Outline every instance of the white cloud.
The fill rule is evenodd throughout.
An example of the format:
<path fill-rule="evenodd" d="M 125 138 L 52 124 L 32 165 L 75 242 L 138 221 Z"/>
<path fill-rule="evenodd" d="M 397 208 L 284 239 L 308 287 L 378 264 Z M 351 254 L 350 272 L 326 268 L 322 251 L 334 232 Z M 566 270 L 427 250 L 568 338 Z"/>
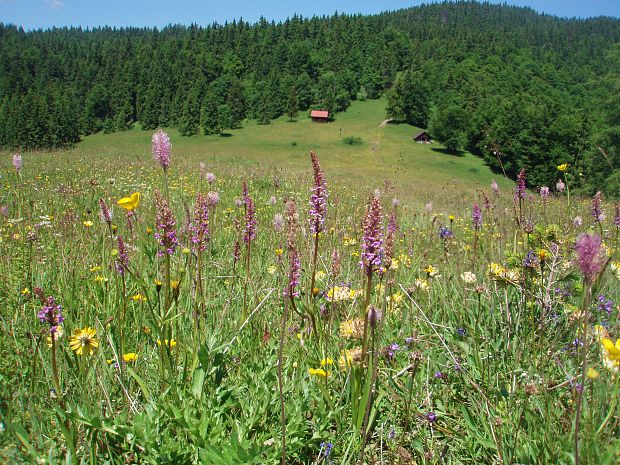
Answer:
<path fill-rule="evenodd" d="M 59 10 L 63 8 L 64 6 L 64 1 L 62 0 L 45 0 L 45 2 L 51 9 L 55 10 Z"/>

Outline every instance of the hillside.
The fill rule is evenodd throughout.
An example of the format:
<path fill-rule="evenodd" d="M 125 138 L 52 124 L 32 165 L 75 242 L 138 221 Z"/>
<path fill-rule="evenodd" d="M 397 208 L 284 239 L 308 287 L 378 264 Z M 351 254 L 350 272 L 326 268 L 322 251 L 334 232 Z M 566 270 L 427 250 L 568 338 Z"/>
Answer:
<path fill-rule="evenodd" d="M 556 179 L 556 164 L 570 162 L 584 175 L 574 185 L 585 192 L 601 189 L 612 195 L 620 193 L 620 153 L 616 135 L 620 126 L 613 99 L 618 86 L 620 21 L 612 18 L 564 19 L 538 14 L 530 9 L 471 2 L 446 2 L 370 16 L 352 15 L 306 18 L 295 16 L 279 24 L 263 19 L 254 25 L 240 19 L 227 24 L 170 26 L 161 30 L 140 28 L 82 30 L 70 28 L 26 32 L 10 25 L 0 25 L 0 146 L 15 148 L 71 147 L 85 135 L 126 130 L 137 124 L 144 128 L 175 127 L 184 135 L 217 133 L 238 126 L 245 118 L 266 123 L 290 111 L 325 108 L 337 114 L 359 99 L 374 99 L 389 93 L 397 77 L 405 71 L 414 73 L 428 95 L 424 110 L 430 118 L 457 107 L 465 117 L 461 144 L 499 170 L 496 154 L 500 152 L 505 171 L 512 177 L 525 166 L 533 185 L 552 184 Z M 601 157 L 599 147 L 604 148 L 607 159 Z"/>

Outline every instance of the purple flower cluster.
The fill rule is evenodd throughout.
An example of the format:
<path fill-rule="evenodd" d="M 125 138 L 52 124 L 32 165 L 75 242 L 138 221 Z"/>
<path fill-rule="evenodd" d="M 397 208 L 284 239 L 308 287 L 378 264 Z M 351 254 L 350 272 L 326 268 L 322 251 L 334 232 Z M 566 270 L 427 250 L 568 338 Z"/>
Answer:
<path fill-rule="evenodd" d="M 313 151 L 310 151 L 314 175 L 314 186 L 312 189 L 312 194 L 310 200 L 310 208 L 309 215 L 310 229 L 313 234 L 319 234 L 323 229 L 327 214 L 327 203 L 328 193 L 325 182 L 325 177 L 316 155 Z"/>
<path fill-rule="evenodd" d="M 611 317 L 613 309 L 614 302 L 613 301 L 608 299 L 603 295 L 599 295 L 598 300 L 598 310 L 606 312 L 608 317 Z"/>
<path fill-rule="evenodd" d="M 540 265 L 540 261 L 536 254 L 532 251 L 530 250 L 523 261 L 523 266 L 526 268 L 535 269 L 533 268 L 538 268 Z"/>
<path fill-rule="evenodd" d="M 514 196 L 515 200 L 522 199 L 526 199 L 526 187 L 525 170 L 523 167 L 520 171 L 517 177 L 517 185 L 515 188 Z"/>
<path fill-rule="evenodd" d="M 556 190 L 559 192 L 563 192 L 565 189 L 565 184 L 560 178 L 556 184 Z"/>
<path fill-rule="evenodd" d="M 472 224 L 475 230 L 477 230 L 481 228 L 483 223 L 481 210 L 478 204 L 474 203 L 472 211 Z"/>
<path fill-rule="evenodd" d="M 499 187 L 495 179 L 493 179 L 491 184 L 491 188 L 495 195 L 499 195 Z"/>
<path fill-rule="evenodd" d="M 210 239 L 209 220 L 209 210 L 208 197 L 203 196 L 201 193 L 197 193 L 194 208 L 194 214 L 193 221 L 190 227 L 191 235 L 191 241 L 197 251 L 202 251 L 206 249 Z"/>
<path fill-rule="evenodd" d="M 15 153 L 12 158 L 12 163 L 14 167 L 18 173 L 21 171 L 22 165 L 22 159 L 21 154 L 17 153 Z"/>
<path fill-rule="evenodd" d="M 49 326 L 49 332 L 52 334 L 56 332 L 59 325 L 63 324 L 64 318 L 62 315 L 62 306 L 55 303 L 55 298 L 49 295 L 45 304 L 38 314 L 38 317 L 42 324 Z"/>
<path fill-rule="evenodd" d="M 129 261 L 127 249 L 126 245 L 123 240 L 120 234 L 117 238 L 117 242 L 118 252 L 117 259 L 115 265 L 116 272 L 120 275 L 124 275 L 125 272 L 128 268 Z"/>
<path fill-rule="evenodd" d="M 550 189 L 548 188 L 550 187 L 544 186 L 540 188 L 540 194 L 544 204 L 550 195 Z"/>
<path fill-rule="evenodd" d="M 205 174 L 205 178 L 208 183 L 211 184 L 215 182 L 216 181 L 216 177 L 214 173 L 210 172 L 209 172 Z"/>
<path fill-rule="evenodd" d="M 110 227 L 112 220 L 112 213 L 103 198 L 100 198 L 99 202 L 100 212 L 100 217 L 102 222 L 107 223 Z"/>
<path fill-rule="evenodd" d="M 384 255 L 382 225 L 382 211 L 380 198 L 373 195 L 366 209 L 366 213 L 364 221 L 364 234 L 362 242 L 362 252 L 359 264 L 365 271 L 366 275 L 370 276 L 376 269 L 382 265 Z"/>
<path fill-rule="evenodd" d="M 245 206 L 246 204 L 245 225 L 244 235 L 243 238 L 245 243 L 249 243 L 256 238 L 256 229 L 257 225 L 256 216 L 255 204 L 251 197 L 246 196 Z"/>
<path fill-rule="evenodd" d="M 170 161 L 171 143 L 167 133 L 166 133 L 160 129 L 153 134 L 152 139 L 152 151 L 154 160 L 160 164 L 164 171 L 167 171 Z"/>
<path fill-rule="evenodd" d="M 605 264 L 606 259 L 602 244 L 601 237 L 594 234 L 582 233 L 577 238 L 575 247 L 576 257 L 574 261 L 575 265 L 579 268 L 584 277 L 586 282 L 590 283 L 594 280 Z"/>
<path fill-rule="evenodd" d="M 443 240 L 451 239 L 454 235 L 452 231 L 448 228 L 442 225 L 439 229 L 439 238 Z"/>
<path fill-rule="evenodd" d="M 218 192 L 212 191 L 211 191 L 207 193 L 206 198 L 206 202 L 209 208 L 213 208 L 218 204 L 220 200 L 220 196 Z"/>
<path fill-rule="evenodd" d="M 176 221 L 174 215 L 167 202 L 158 191 L 155 193 L 156 217 L 156 224 L 157 232 L 155 233 L 155 237 L 159 242 L 161 249 L 158 253 L 158 257 L 165 254 L 172 255 L 178 245 L 178 241 L 176 227 Z"/>
<path fill-rule="evenodd" d="M 616 203 L 615 206 L 615 212 L 614 219 L 614 223 L 617 228 L 620 228 L 620 203 Z"/>
<path fill-rule="evenodd" d="M 301 274 L 301 270 L 300 259 L 298 250 L 295 249 L 290 252 L 290 261 L 289 278 L 289 282 L 284 292 L 284 296 L 295 297 L 300 297 L 300 292 L 298 288 L 300 281 Z"/>
<path fill-rule="evenodd" d="M 591 208 L 591 212 L 592 216 L 597 223 L 601 223 L 605 219 L 605 215 L 602 210 L 602 194 L 599 190 L 594 196 L 592 202 Z"/>

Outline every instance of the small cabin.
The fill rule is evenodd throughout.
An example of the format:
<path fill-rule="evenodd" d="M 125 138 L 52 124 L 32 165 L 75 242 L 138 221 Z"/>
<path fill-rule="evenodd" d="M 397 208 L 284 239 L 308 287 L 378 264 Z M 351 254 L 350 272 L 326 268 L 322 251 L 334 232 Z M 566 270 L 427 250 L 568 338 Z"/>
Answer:
<path fill-rule="evenodd" d="M 413 140 L 420 143 L 425 143 L 430 144 L 432 141 L 429 135 L 425 130 L 420 130 L 417 134 L 413 136 Z"/>
<path fill-rule="evenodd" d="M 329 118 L 329 111 L 325 110 L 312 110 L 310 115 L 313 122 L 322 122 L 324 123 L 328 122 Z"/>

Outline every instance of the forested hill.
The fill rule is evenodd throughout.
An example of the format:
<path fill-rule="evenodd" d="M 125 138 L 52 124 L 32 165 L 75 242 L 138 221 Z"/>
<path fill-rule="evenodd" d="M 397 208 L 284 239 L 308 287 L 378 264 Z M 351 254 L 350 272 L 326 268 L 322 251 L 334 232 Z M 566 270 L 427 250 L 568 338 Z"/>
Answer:
<path fill-rule="evenodd" d="M 80 136 L 99 131 L 125 130 L 137 123 L 145 129 L 174 125 L 185 135 L 217 132 L 240 125 L 246 117 L 265 123 L 283 114 L 321 107 L 337 112 L 345 109 L 352 100 L 389 96 L 389 112 L 420 126 L 429 123 L 439 139 L 455 149 L 466 148 L 485 157 L 492 165 L 513 177 L 520 167 L 528 169 L 528 179 L 539 185 L 557 180 L 556 165 L 568 161 L 584 175 L 575 181 L 584 191 L 599 188 L 620 196 L 620 117 L 618 87 L 620 80 L 620 20 L 612 18 L 565 19 L 539 14 L 530 9 L 471 2 L 426 5 L 372 16 L 342 15 L 307 19 L 295 16 L 281 23 L 262 20 L 253 25 L 241 20 L 223 25 L 167 27 L 161 30 L 141 28 L 99 28 L 91 30 L 68 28 L 26 32 L 12 25 L 0 25 L 0 146 L 15 148 L 67 147 L 79 141 Z"/>

